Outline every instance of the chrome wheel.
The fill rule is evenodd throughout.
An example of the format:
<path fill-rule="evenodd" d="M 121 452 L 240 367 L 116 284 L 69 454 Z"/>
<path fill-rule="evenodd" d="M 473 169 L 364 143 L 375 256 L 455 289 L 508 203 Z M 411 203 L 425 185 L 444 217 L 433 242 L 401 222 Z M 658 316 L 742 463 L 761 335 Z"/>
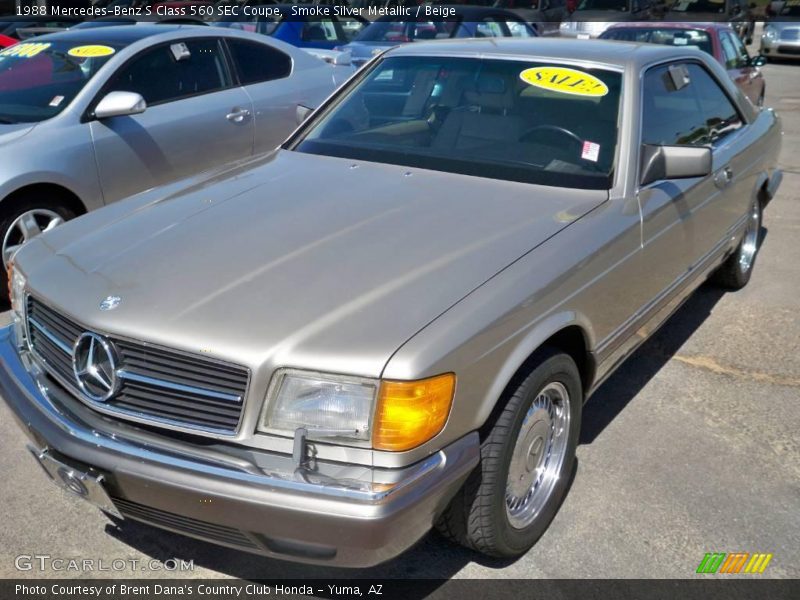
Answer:
<path fill-rule="evenodd" d="M 524 417 L 512 454 L 506 485 L 505 506 L 510 524 L 516 529 L 521 529 L 531 524 L 548 501 L 558 480 L 566 453 L 569 434 L 570 410 L 569 394 L 564 384 L 553 382 L 546 385 L 537 395 Z"/>
<path fill-rule="evenodd" d="M 758 204 L 754 204 L 751 210 L 748 221 L 747 226 L 741 245 L 739 253 L 739 267 L 742 273 L 746 273 L 751 269 L 757 250 L 760 225 L 760 212 Z"/>
<path fill-rule="evenodd" d="M 54 211 L 47 209 L 32 209 L 22 214 L 13 221 L 4 236 L 2 244 L 2 255 L 4 267 L 8 267 L 9 262 L 22 245 L 37 236 L 56 227 L 64 222 L 64 218 Z"/>

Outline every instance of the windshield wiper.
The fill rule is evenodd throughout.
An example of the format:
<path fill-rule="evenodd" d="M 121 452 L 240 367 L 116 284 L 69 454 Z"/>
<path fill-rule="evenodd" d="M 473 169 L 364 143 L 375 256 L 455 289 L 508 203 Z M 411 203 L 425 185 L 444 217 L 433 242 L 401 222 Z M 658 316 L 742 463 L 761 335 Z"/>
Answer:
<path fill-rule="evenodd" d="M 20 122 L 4 117 L 0 116 L 0 124 L 16 124 Z"/>

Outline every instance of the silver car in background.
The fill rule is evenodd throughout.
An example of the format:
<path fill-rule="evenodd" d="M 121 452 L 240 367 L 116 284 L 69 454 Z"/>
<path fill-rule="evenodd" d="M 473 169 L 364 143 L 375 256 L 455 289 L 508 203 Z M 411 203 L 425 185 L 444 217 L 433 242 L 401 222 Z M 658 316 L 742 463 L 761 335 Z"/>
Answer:
<path fill-rule="evenodd" d="M 42 235 L 20 251 L 12 268 L 13 324 L 0 332 L 0 393 L 29 437 L 33 455 L 55 480 L 112 513 L 232 547 L 286 559 L 349 566 L 373 565 L 401 553 L 435 526 L 452 539 L 493 556 L 520 556 L 545 532 L 570 487 L 584 401 L 708 277 L 733 290 L 748 284 L 756 260 L 762 211 L 778 189 L 781 123 L 774 113 L 747 102 L 717 60 L 695 48 L 599 41 L 486 39 L 404 44 L 378 57 L 350 80 L 274 153 L 130 198 Z"/>
<path fill-rule="evenodd" d="M 4 267 L 21 244 L 75 216 L 136 193 L 275 148 L 297 126 L 297 105 L 316 107 L 351 73 L 291 46 L 259 35 L 216 28 L 142 24 L 74 30 L 37 38 L 0 51 L 0 237 Z M 0 282 L 5 291 L 5 267 Z"/>
<path fill-rule="evenodd" d="M 782 58 L 800 60 L 800 4 L 794 3 L 784 3 L 777 8 L 777 14 L 766 22 L 761 37 L 761 47 L 760 52 L 769 59 L 776 58 Z"/>

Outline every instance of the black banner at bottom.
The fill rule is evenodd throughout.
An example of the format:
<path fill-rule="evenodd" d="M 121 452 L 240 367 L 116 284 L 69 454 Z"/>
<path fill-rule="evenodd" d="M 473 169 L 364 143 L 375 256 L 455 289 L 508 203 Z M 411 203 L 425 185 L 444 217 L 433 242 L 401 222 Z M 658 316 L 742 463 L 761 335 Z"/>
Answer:
<path fill-rule="evenodd" d="M 514 598 L 529 600 L 601 600 L 614 599 L 715 600 L 761 599 L 778 600 L 800 598 L 800 582 L 796 580 L 740 579 L 721 578 L 690 580 L 465 580 L 362 580 L 358 579 L 254 581 L 225 579 L 188 580 L 184 579 L 136 580 L 92 579 L 67 580 L 61 579 L 0 580 L 0 600 L 75 600 L 95 598 L 102 600 L 136 600 L 192 598 L 203 600 L 261 600 L 265 598 L 322 598 L 340 600 L 413 600 L 417 598 L 429 598 L 433 600 L 458 600 Z"/>

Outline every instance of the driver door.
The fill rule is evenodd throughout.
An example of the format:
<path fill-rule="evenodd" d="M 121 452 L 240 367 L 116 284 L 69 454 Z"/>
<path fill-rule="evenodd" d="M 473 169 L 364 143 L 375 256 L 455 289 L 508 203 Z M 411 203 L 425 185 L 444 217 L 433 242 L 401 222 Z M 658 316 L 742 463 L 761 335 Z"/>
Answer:
<path fill-rule="evenodd" d="M 234 85 L 220 42 L 214 37 L 161 44 L 142 52 L 123 66 L 111 79 L 100 96 L 112 91 L 127 91 L 142 94 L 148 106 L 143 114 L 90 121 L 91 131 L 101 184 L 106 203 L 115 201 L 143 190 L 168 183 L 250 155 L 253 151 L 255 129 L 251 99 L 242 88 Z"/>

